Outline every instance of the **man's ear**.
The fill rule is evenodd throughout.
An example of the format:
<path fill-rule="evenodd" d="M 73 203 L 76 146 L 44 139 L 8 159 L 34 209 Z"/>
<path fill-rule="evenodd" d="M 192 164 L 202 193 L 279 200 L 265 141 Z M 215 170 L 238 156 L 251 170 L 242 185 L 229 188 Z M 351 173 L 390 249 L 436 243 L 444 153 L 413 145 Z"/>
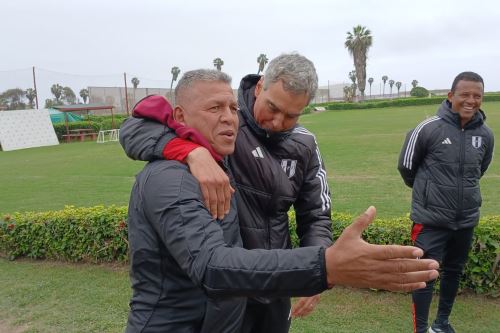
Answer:
<path fill-rule="evenodd" d="M 257 83 L 254 94 L 256 98 L 260 94 L 263 89 L 264 79 L 263 75 Z"/>
<path fill-rule="evenodd" d="M 173 113 L 173 118 L 179 123 L 183 125 L 187 125 L 185 123 L 185 110 L 180 106 L 178 105 L 174 108 Z"/>

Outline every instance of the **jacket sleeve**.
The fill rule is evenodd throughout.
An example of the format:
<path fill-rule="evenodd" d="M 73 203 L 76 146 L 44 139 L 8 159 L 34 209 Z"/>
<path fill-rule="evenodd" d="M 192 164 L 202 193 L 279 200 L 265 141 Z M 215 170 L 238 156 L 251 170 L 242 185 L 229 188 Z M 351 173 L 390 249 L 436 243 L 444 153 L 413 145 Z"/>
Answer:
<path fill-rule="evenodd" d="M 327 289 L 324 252 L 322 247 L 313 247 L 291 250 L 248 250 L 241 248 L 232 248 L 224 243 L 221 226 L 213 220 L 200 199 L 199 185 L 189 172 L 180 172 L 176 174 L 150 174 L 143 189 L 144 207 L 148 219 L 165 245 L 169 253 L 193 282 L 205 290 L 211 296 L 264 296 L 272 297 L 313 295 Z M 179 184 L 178 189 L 172 189 L 172 181 Z"/>
<path fill-rule="evenodd" d="M 174 132 L 169 128 L 160 123 L 143 118 L 130 117 L 121 125 L 119 139 L 121 144 L 127 156 L 135 160 L 151 161 L 157 159 L 163 159 L 163 150 L 166 144 L 172 139 L 176 137 Z"/>
<path fill-rule="evenodd" d="M 320 246 L 327 247 L 332 244 L 331 215 L 331 201 L 330 192 L 327 180 L 326 172 L 319 149 L 314 141 L 306 170 L 304 174 L 304 180 L 297 199 L 294 205 L 296 215 L 297 231 L 301 247 L 310 246 Z"/>
<path fill-rule="evenodd" d="M 426 147 L 425 142 L 425 133 L 420 132 L 420 133 L 415 132 L 415 128 L 414 130 L 409 131 L 406 137 L 402 148 L 400 154 L 398 162 L 398 169 L 404 181 L 407 186 L 412 187 L 414 182 L 417 171 L 425 155 Z"/>
<path fill-rule="evenodd" d="M 490 163 L 491 163 L 493 157 L 494 145 L 494 136 L 492 132 L 490 132 L 489 138 L 489 142 L 487 148 L 485 156 L 482 161 L 481 166 L 481 177 L 482 177 L 488 168 Z"/>

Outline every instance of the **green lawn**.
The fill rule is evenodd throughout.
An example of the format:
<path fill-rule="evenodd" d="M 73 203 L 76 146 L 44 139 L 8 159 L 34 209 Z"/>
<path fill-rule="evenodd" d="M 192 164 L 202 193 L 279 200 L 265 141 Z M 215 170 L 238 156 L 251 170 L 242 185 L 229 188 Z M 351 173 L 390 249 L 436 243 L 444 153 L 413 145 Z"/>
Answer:
<path fill-rule="evenodd" d="M 405 187 L 396 169 L 397 159 L 406 132 L 426 117 L 434 114 L 436 106 L 420 106 L 416 107 L 339 111 L 333 111 L 303 116 L 300 123 L 316 134 L 327 169 L 335 211 L 357 214 L 372 204 L 378 208 L 378 217 L 400 216 L 408 213 L 412 191 Z M 97 144 L 93 142 L 85 142 L 7 152 L 0 152 L 0 213 L 7 213 L 16 211 L 61 209 L 64 205 L 88 206 L 102 204 L 126 205 L 134 176 L 142 167 L 143 163 L 128 159 L 118 143 Z M 500 163 L 494 160 L 482 182 L 483 203 L 482 214 L 487 215 L 500 214 L 499 206 L 494 202 L 500 195 Z M 495 133 L 500 133 L 500 102 L 483 103 L 488 116 L 488 123 Z M 500 150 L 498 143 L 496 149 L 497 157 Z"/>
<path fill-rule="evenodd" d="M 2 320 L 12 326 L 23 327 L 30 333 L 115 332 L 123 332 L 126 322 L 130 292 L 127 267 L 110 267 L 81 264 L 66 264 L 47 262 L 35 262 L 22 260 L 11 262 L 0 258 L 0 325 Z M 323 294 L 317 309 L 310 317 L 293 321 L 291 333 L 372 332 L 410 332 L 412 328 L 411 311 L 410 307 L 411 299 L 410 295 L 385 292 L 376 292 L 335 288 Z M 458 332 L 468 332 L 489 333 L 497 332 L 500 325 L 500 300 L 470 295 L 459 295 L 451 319 Z M 436 315 L 434 306 L 431 317 Z"/>
<path fill-rule="evenodd" d="M 329 174 L 334 211 L 357 214 L 372 204 L 377 205 L 379 217 L 401 216 L 408 212 L 411 193 L 403 184 L 396 169 L 397 158 L 406 132 L 426 117 L 434 114 L 436 106 L 325 112 L 302 117 L 301 123 L 316 134 Z M 19 261 L 11 262 L 0 259 L 0 332 L 6 331 L 7 322 L 11 325 L 28 328 L 27 332 L 122 332 L 125 323 L 130 292 L 126 268 Z M 0 213 L 32 210 L 41 211 L 59 209 L 66 205 L 86 206 L 115 204 L 126 205 L 135 174 L 142 168 L 143 162 L 128 160 L 118 143 L 97 144 L 93 142 L 86 142 L 0 153 Z M 411 331 L 410 300 L 408 295 L 362 291 L 335 288 L 325 294 L 317 312 L 309 318 L 295 321 L 291 332 L 407 332 Z M 461 295 L 454 309 L 452 321 L 459 332 L 497 332 L 500 325 L 500 301 L 482 297 Z M 499 215 L 500 179 L 500 164 L 495 159 L 482 182 L 483 204 L 482 215 Z M 500 102 L 483 103 L 488 116 L 488 123 L 495 133 L 500 133 Z M 500 149 L 497 143 L 496 156 Z"/>

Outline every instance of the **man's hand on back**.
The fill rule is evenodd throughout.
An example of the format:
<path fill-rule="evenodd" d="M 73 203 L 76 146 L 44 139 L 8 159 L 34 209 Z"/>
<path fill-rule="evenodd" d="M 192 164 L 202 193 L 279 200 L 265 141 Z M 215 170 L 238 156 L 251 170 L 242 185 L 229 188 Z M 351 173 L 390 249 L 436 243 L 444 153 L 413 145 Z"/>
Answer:
<path fill-rule="evenodd" d="M 228 176 L 213 158 L 208 150 L 202 147 L 199 147 L 190 152 L 186 159 L 188 165 L 192 174 L 199 182 L 205 205 L 210 212 L 213 218 L 217 218 L 222 220 L 229 211 L 231 197 L 234 191 L 230 184 Z"/>

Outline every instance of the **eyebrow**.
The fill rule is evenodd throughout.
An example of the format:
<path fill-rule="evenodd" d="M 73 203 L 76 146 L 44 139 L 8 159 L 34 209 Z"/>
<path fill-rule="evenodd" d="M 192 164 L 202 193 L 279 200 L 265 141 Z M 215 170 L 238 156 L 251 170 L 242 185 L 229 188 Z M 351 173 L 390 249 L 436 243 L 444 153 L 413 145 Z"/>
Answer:
<path fill-rule="evenodd" d="M 275 108 L 289 117 L 298 117 L 302 114 L 302 110 L 301 110 L 297 113 L 293 113 L 285 111 L 284 111 L 275 104 L 272 100 L 268 99 L 268 103 L 269 103 Z"/>

